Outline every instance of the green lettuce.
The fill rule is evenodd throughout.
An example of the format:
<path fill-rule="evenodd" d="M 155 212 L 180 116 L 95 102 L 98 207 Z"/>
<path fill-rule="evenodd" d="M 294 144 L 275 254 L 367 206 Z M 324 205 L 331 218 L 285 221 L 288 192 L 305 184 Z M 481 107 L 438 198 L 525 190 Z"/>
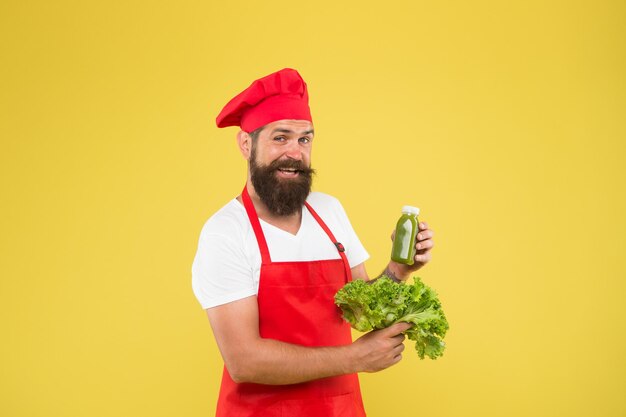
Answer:
<path fill-rule="evenodd" d="M 444 338 L 449 326 L 436 293 L 422 282 L 419 277 L 414 277 L 414 284 L 397 283 L 385 275 L 370 283 L 360 280 L 355 280 L 347 284 L 335 294 L 335 304 L 340 307 L 343 313 L 343 317 L 354 329 L 364 332 L 385 328 L 399 322 L 407 322 L 414 325 L 404 333 L 408 339 L 415 341 L 415 349 L 422 360 L 426 355 L 433 360 L 442 355 L 445 348 Z"/>

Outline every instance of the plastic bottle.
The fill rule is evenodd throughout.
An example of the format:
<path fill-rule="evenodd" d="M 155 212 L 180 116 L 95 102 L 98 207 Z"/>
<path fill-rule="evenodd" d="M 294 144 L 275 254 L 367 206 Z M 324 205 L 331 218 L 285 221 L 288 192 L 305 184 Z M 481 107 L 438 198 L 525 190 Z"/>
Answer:
<path fill-rule="evenodd" d="M 415 251 L 415 239 L 418 232 L 418 216 L 421 209 L 411 206 L 403 206 L 402 210 L 402 214 L 397 223 L 392 249 L 391 259 L 396 262 L 411 265 L 414 263 Z"/>

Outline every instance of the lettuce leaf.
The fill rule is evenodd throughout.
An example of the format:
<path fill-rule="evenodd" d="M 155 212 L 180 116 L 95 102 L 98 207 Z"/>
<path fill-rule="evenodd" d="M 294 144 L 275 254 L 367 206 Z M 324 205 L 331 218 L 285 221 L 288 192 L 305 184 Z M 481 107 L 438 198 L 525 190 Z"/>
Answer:
<path fill-rule="evenodd" d="M 405 332 L 408 339 L 415 341 L 415 348 L 421 360 L 426 356 L 432 359 L 442 356 L 445 347 L 444 338 L 449 326 L 436 293 L 429 287 L 424 284 L 419 277 L 414 277 L 414 284 L 397 283 L 384 275 L 370 283 L 360 280 L 355 280 L 347 284 L 335 294 L 335 304 L 343 311 L 343 317 L 354 329 L 364 332 L 385 328 L 399 322 L 408 322 L 414 325 Z"/>

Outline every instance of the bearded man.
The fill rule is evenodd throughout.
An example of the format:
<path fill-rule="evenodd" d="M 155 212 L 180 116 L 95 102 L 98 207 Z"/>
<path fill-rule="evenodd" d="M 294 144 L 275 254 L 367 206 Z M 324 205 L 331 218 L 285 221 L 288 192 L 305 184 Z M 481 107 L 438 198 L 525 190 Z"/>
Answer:
<path fill-rule="evenodd" d="M 363 264 L 370 257 L 359 240 L 338 200 L 326 194 L 311 191 L 312 176 L 311 155 L 314 134 L 306 84 L 296 70 L 284 69 L 255 81 L 226 105 L 217 118 L 217 127 L 240 126 L 237 139 L 240 151 L 248 163 L 248 180 L 240 196 L 232 200 L 210 218 L 203 227 L 192 269 L 192 285 L 195 295 L 206 312 L 225 365 L 216 416 L 296 416 L 300 417 L 365 416 L 357 373 L 380 371 L 399 362 L 404 348 L 403 334 L 411 325 L 399 323 L 385 329 L 371 332 L 352 342 L 349 324 L 343 321 L 333 299 L 335 292 L 352 279 L 370 280 Z M 411 266 L 390 262 L 384 273 L 397 280 L 403 280 L 430 260 L 433 232 L 422 222 L 417 239 L 415 263 Z"/>

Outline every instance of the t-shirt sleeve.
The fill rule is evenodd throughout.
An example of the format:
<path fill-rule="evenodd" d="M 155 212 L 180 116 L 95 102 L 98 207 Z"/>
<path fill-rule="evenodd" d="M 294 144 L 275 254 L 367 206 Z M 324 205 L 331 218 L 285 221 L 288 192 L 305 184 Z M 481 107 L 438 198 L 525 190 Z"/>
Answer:
<path fill-rule="evenodd" d="M 194 294 L 204 309 L 224 304 L 257 294 L 254 283 L 252 266 L 247 258 L 241 245 L 237 245 L 234 239 L 229 236 L 211 233 L 201 233 L 196 254 L 192 266 L 192 286 Z"/>
<path fill-rule="evenodd" d="M 346 254 L 350 267 L 353 268 L 369 259 L 369 255 L 368 253 L 362 244 L 350 222 L 345 210 L 339 201 L 335 200 L 343 232 L 342 243 L 346 249 Z"/>

